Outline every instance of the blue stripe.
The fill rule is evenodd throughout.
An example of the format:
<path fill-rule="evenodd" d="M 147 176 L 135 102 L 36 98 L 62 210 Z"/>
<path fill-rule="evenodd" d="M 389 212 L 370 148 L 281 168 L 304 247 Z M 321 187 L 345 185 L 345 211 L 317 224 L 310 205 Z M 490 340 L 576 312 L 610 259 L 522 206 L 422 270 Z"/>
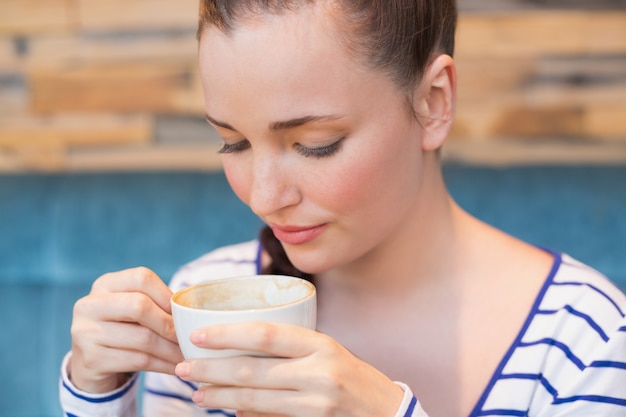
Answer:
<path fill-rule="evenodd" d="M 610 397 L 595 395 L 580 395 L 566 398 L 556 399 L 554 400 L 554 404 L 561 404 L 574 402 L 579 401 L 587 401 L 591 402 L 613 404 L 622 406 L 626 406 L 626 399 L 621 399 Z"/>
<path fill-rule="evenodd" d="M 412 397 L 414 398 L 412 398 L 408 408 L 404 415 L 404 417 L 410 417 L 412 416 L 414 411 L 417 404 L 417 400 L 415 396 Z"/>
<path fill-rule="evenodd" d="M 486 410 L 478 414 L 478 416 L 515 416 L 526 417 L 528 412 L 524 411 L 515 410 L 499 409 L 495 409 L 493 410 Z"/>
<path fill-rule="evenodd" d="M 209 414 L 222 414 L 223 416 L 230 417 L 236 417 L 236 414 L 234 413 L 229 413 L 224 410 L 212 409 L 208 409 L 205 411 Z"/>
<path fill-rule="evenodd" d="M 261 275 L 263 271 L 262 258 L 263 251 L 264 249 L 259 239 L 258 244 L 256 259 L 256 273 Z"/>
<path fill-rule="evenodd" d="M 502 375 L 501 379 L 515 379 L 540 380 L 541 383 L 552 396 L 553 400 L 552 404 L 562 404 L 580 401 L 584 401 L 614 404 L 622 406 L 626 406 L 626 399 L 622 399 L 604 396 L 594 395 L 584 395 L 562 398 L 558 398 L 558 391 L 540 374 L 512 374 Z M 519 415 L 517 414 L 499 414 L 503 410 L 488 410 L 478 415 Z M 626 364 L 619 364 L 622 366 L 626 369 Z M 488 414 L 490 413 L 496 413 L 494 414 Z"/>
<path fill-rule="evenodd" d="M 538 380 L 545 389 L 554 397 L 558 396 L 558 392 L 549 382 L 542 374 L 532 374 L 517 373 L 513 374 L 506 374 L 502 375 L 500 379 L 519 379 L 534 380 Z"/>
<path fill-rule="evenodd" d="M 145 388 L 145 392 L 152 395 L 180 400 L 189 403 L 193 403 L 192 399 L 189 397 L 187 397 L 168 392 L 159 391 L 151 389 Z"/>
<path fill-rule="evenodd" d="M 602 368 L 612 368 L 625 369 L 626 371 L 626 363 L 613 361 L 593 361 L 589 366 L 589 367 Z"/>
<path fill-rule="evenodd" d="M 470 414 L 470 417 L 479 416 L 483 406 L 497 381 L 502 374 L 503 369 L 519 346 L 524 335 L 527 331 L 537 312 L 541 303 L 544 298 L 549 287 L 554 283 L 554 279 L 560 267 L 562 260 L 562 254 L 545 249 L 544 250 L 553 256 L 553 263 L 550 271 L 541 289 L 534 302 L 530 312 L 512 344 L 509 348 L 507 352 L 501 360 L 496 370 L 492 375 L 490 380 Z"/>
<path fill-rule="evenodd" d="M 621 332 L 626 332 L 626 326 L 622 326 L 624 327 L 621 327 L 617 330 Z"/>
<path fill-rule="evenodd" d="M 591 284 L 578 282 L 555 282 L 554 285 L 567 286 L 586 286 L 590 288 L 598 293 L 608 300 L 615 308 L 619 313 L 622 318 L 626 317 L 624 313 L 616 302 L 608 295 L 600 289 Z"/>
<path fill-rule="evenodd" d="M 188 381 L 186 381 L 178 377 L 177 376 L 178 381 L 186 385 L 195 391 L 199 389 L 199 385 L 196 384 Z"/>
<path fill-rule="evenodd" d="M 193 403 L 193 400 L 191 398 L 180 395 L 175 394 L 168 392 L 159 391 L 145 388 L 145 392 L 149 394 L 161 397 L 176 399 L 188 403 Z M 235 417 L 235 413 L 229 413 L 224 410 L 220 409 L 206 409 L 205 412 L 209 414 L 221 414 L 227 417 Z"/>
<path fill-rule="evenodd" d="M 73 390 L 64 380 L 62 384 L 65 389 L 66 389 L 75 397 L 82 400 L 92 403 L 101 403 L 113 401 L 125 395 L 135 384 L 138 378 L 135 376 L 127 387 L 117 393 L 110 396 L 98 398 L 89 397 L 78 393 Z"/>
<path fill-rule="evenodd" d="M 571 314 L 577 317 L 584 319 L 600 336 L 605 342 L 609 342 L 609 337 L 603 330 L 590 316 L 575 309 L 569 305 L 561 307 Z M 558 313 L 561 309 L 555 310 L 540 310 L 536 313 L 540 314 L 549 315 Z"/>
<path fill-rule="evenodd" d="M 568 346 L 563 343 L 550 338 L 545 338 L 532 342 L 522 342 L 518 345 L 521 347 L 527 347 L 545 344 L 553 346 L 563 351 L 568 359 L 577 366 L 580 370 L 584 370 L 586 366 L 585 366 L 581 360 L 572 353 Z"/>

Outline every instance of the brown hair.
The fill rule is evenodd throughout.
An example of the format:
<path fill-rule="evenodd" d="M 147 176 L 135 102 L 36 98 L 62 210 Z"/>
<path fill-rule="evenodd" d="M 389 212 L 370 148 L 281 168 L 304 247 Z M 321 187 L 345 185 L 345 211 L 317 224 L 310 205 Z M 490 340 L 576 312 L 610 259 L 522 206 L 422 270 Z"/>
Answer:
<path fill-rule="evenodd" d="M 456 0 L 200 0 L 198 39 L 206 27 L 216 27 L 227 33 L 233 30 L 237 23 L 266 13 L 279 14 L 294 10 L 304 6 L 319 3 L 328 6 L 334 16 L 338 16 L 336 26 L 341 34 L 340 39 L 354 56 L 370 68 L 382 70 L 389 74 L 401 88 L 411 88 L 418 82 L 432 57 L 439 52 L 453 56 L 457 15 Z"/>
<path fill-rule="evenodd" d="M 339 40 L 357 60 L 368 68 L 381 71 L 389 75 L 400 89 L 410 92 L 420 81 L 431 59 L 438 54 L 453 55 L 457 15 L 456 0 L 200 0 L 198 39 L 206 27 L 216 27 L 226 33 L 233 31 L 237 23 L 266 14 L 280 14 L 295 10 L 301 7 L 318 3 L 328 7 L 329 15 L 334 17 Z M 276 239 L 270 229 L 266 227 L 261 233 L 260 238 L 262 245 L 272 258 L 272 264 L 265 273 L 281 273 L 309 277 L 292 266 L 287 257 L 281 244 Z"/>

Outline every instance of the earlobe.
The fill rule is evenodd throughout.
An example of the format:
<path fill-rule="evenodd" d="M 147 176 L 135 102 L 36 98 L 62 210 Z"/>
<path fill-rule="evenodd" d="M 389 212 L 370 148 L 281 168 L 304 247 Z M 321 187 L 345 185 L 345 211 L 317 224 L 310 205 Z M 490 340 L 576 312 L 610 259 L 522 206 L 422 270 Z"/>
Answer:
<path fill-rule="evenodd" d="M 447 55 L 440 55 L 428 66 L 418 92 L 420 99 L 415 102 L 421 104 L 416 110 L 424 128 L 424 134 L 422 140 L 422 150 L 427 151 L 433 151 L 441 147 L 445 141 L 451 128 L 456 109 L 456 73 L 453 59 Z"/>

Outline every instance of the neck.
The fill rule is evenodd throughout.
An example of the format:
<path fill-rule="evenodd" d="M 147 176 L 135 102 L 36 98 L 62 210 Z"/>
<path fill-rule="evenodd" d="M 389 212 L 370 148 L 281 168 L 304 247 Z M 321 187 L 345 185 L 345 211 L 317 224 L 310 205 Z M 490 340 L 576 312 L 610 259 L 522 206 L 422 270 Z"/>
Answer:
<path fill-rule="evenodd" d="M 414 207 L 406 216 L 405 221 L 377 248 L 353 263 L 316 275 L 315 280 L 321 291 L 350 292 L 351 296 L 368 295 L 376 297 L 382 294 L 401 294 L 410 292 L 410 288 L 424 290 L 430 286 L 439 286 L 452 276 L 451 269 L 458 250 L 458 242 L 457 231 L 461 221 L 466 216 L 451 199 L 447 192 L 439 168 L 427 167 L 424 172 L 431 172 L 430 177 L 426 177 L 419 196 L 416 196 Z M 430 164 L 439 164 L 433 159 Z"/>

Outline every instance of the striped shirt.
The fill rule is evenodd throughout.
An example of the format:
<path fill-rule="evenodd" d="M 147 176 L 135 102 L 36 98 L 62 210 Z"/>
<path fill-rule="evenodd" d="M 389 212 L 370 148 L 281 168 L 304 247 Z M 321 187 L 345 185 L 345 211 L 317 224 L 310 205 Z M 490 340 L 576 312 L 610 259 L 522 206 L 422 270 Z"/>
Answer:
<path fill-rule="evenodd" d="M 608 280 L 596 271 L 566 255 L 554 253 L 554 264 L 520 332 L 501 362 L 471 413 L 470 417 L 488 416 L 569 417 L 626 417 L 626 296 Z M 260 246 L 257 240 L 216 250 L 181 268 L 171 281 L 173 291 L 207 280 L 254 274 L 260 272 Z M 143 410 L 145 416 L 211 416 L 234 417 L 234 411 L 203 409 L 195 406 L 190 397 L 198 386 L 169 375 L 148 373 L 145 379 Z M 107 416 L 132 417 L 137 415 L 138 382 L 136 377 L 115 392 L 97 396 L 81 392 L 72 385 L 65 372 L 67 360 L 66 356 L 61 381 L 61 403 L 68 417 Z M 425 413 L 409 387 L 399 382 L 406 394 L 395 417 L 426 417 Z"/>

